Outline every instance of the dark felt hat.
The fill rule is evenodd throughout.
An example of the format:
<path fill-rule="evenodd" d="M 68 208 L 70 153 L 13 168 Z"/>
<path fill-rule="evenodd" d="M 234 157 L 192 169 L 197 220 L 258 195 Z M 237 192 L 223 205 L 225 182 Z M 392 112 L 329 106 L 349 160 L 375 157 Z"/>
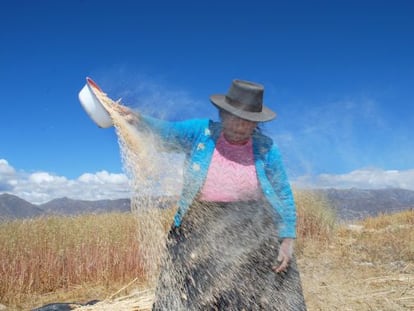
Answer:
<path fill-rule="evenodd" d="M 265 106 L 264 107 L 263 100 L 264 87 L 260 84 L 249 81 L 234 79 L 226 95 L 216 94 L 210 96 L 211 102 L 218 107 L 227 111 L 236 116 L 250 121 L 261 122 L 270 121 L 276 117 L 276 113 Z"/>

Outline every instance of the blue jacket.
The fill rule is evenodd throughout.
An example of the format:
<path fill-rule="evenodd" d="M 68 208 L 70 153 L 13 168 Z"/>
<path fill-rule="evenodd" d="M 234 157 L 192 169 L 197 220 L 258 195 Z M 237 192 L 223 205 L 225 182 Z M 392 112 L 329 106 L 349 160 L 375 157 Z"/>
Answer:
<path fill-rule="evenodd" d="M 207 119 L 194 119 L 176 122 L 172 122 L 156 119 L 145 115 L 141 115 L 144 126 L 155 132 L 166 142 L 167 146 L 178 151 L 184 151 L 186 155 L 182 193 L 178 203 L 178 210 L 174 218 L 175 226 L 180 226 L 183 217 L 205 181 L 217 140 L 221 131 L 221 124 Z M 282 162 L 280 153 L 277 147 L 270 138 L 257 131 L 253 134 L 253 151 L 257 176 L 264 195 L 276 213 L 279 237 L 296 238 L 296 210 L 292 192 Z"/>

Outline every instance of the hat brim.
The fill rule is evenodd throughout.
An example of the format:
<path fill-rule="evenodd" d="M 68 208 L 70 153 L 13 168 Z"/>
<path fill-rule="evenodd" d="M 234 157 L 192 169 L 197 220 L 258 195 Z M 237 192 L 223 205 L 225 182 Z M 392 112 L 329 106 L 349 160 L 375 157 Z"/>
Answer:
<path fill-rule="evenodd" d="M 272 120 L 276 117 L 276 113 L 271 110 L 263 105 L 261 112 L 250 112 L 238 109 L 227 102 L 225 95 L 215 94 L 217 95 L 211 95 L 210 98 L 211 102 L 216 106 L 227 111 L 234 115 L 243 119 L 255 122 L 264 122 Z"/>

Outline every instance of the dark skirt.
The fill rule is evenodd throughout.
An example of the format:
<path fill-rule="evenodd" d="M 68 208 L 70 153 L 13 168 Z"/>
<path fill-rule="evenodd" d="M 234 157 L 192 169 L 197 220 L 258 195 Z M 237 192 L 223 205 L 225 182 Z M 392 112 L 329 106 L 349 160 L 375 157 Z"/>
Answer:
<path fill-rule="evenodd" d="M 266 202 L 252 202 L 220 203 L 194 202 L 183 219 L 181 228 L 172 228 L 168 236 L 167 249 L 156 290 L 155 303 L 152 310 L 238 310 L 290 310 L 297 311 L 306 310 L 299 274 L 294 257 L 286 273 L 277 274 L 271 269 L 277 262 L 279 242 L 272 209 Z"/>

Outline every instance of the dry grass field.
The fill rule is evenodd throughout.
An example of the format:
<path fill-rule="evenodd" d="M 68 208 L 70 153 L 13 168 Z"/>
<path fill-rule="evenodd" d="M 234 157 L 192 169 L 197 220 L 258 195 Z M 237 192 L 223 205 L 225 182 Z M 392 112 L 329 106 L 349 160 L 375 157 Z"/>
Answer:
<path fill-rule="evenodd" d="M 137 236 L 137 222 L 132 214 L 114 213 L 110 214 L 70 217 L 52 217 L 0 223 L 0 304 L 7 306 L 7 310 L 25 310 L 52 302 L 84 302 L 95 299 L 104 300 L 95 310 L 139 310 L 148 304 L 145 279 L 143 275 Z M 414 310 L 414 210 L 391 215 L 385 215 L 351 224 L 338 223 L 333 212 L 322 198 L 303 192 L 297 192 L 295 196 L 298 206 L 298 235 L 296 250 L 308 310 Z"/>

